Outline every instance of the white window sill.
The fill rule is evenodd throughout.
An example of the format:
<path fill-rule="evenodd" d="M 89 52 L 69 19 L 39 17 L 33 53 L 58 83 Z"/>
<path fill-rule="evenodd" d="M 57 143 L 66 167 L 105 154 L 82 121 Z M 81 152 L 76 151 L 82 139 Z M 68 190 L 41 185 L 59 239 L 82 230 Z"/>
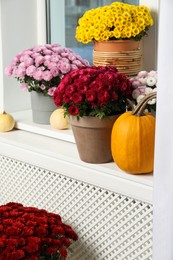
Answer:
<path fill-rule="evenodd" d="M 54 129 L 50 126 L 52 125 L 37 124 L 32 121 L 32 111 L 30 110 L 26 110 L 24 111 L 20 111 L 11 113 L 14 118 L 16 122 L 16 128 L 19 129 L 34 133 L 39 134 L 45 136 L 54 138 L 69 142 L 74 143 L 75 143 L 74 137 L 71 129 L 59 130 Z"/>

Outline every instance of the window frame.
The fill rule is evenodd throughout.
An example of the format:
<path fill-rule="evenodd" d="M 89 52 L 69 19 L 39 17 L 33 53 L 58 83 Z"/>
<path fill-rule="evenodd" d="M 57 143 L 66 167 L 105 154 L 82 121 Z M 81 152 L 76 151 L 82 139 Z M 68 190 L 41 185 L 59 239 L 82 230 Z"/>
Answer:
<path fill-rule="evenodd" d="M 38 0 L 19 0 L 13 1 L 8 0 L 4 1 L 0 1 L 0 12 L 1 16 L 0 21 L 0 53 L 1 57 L 0 66 L 0 114 L 5 110 L 13 115 L 17 123 L 16 128 L 52 137 L 73 142 L 75 141 L 71 135 L 70 130 L 64 133 L 52 130 L 50 126 L 36 125 L 32 122 L 31 113 L 30 95 L 21 91 L 19 84 L 16 80 L 5 76 L 4 71 L 6 65 L 10 62 L 12 57 L 22 49 L 26 48 L 27 45 L 45 44 L 47 40 L 46 35 L 47 30 L 46 27 L 46 1 Z M 146 37 L 143 41 L 143 47 L 144 58 L 143 63 L 146 70 L 157 69 L 157 17 L 159 4 L 159 0 L 150 1 L 144 0 L 140 0 L 140 4 L 147 5 L 152 11 L 155 22 L 155 26 L 151 29 L 149 37 Z M 61 30 L 65 27 L 65 20 L 64 16 L 65 10 L 63 10 L 64 6 L 64 0 L 58 0 L 58 11 L 60 15 L 56 13 L 59 20 L 57 26 L 60 24 L 60 33 L 61 37 L 54 40 L 65 46 L 65 30 Z M 14 27 L 9 30 L 6 30 L 6 22 L 4 12 L 4 8 L 7 12 L 7 8 L 11 6 L 15 1 L 16 11 L 20 11 L 20 15 L 15 15 L 15 10 L 11 9 L 11 14 L 9 24 L 14 24 Z M 22 25 L 15 32 L 15 25 L 23 22 L 22 19 L 30 19 L 31 16 L 34 19 L 35 23 L 27 23 L 27 27 L 24 32 Z M 12 45 L 10 39 L 11 35 L 21 40 L 15 44 L 15 40 Z M 28 9 L 23 12 L 19 9 L 26 6 L 24 5 L 28 5 Z M 154 46 L 154 52 L 151 53 L 151 46 Z M 30 111 L 29 118 L 25 118 L 28 116 L 28 110 Z M 29 42 L 26 38 L 26 29 Z"/>
<path fill-rule="evenodd" d="M 139 0 L 139 5 L 144 5 L 148 6 L 151 10 L 153 19 L 154 19 L 154 26 L 150 28 L 148 37 L 144 37 L 141 42 L 141 47 L 143 51 L 143 68 L 148 71 L 153 69 L 157 70 L 157 47 L 158 49 L 157 42 L 158 21 L 159 0 L 150 1 L 146 0 Z M 51 27 L 53 31 L 56 31 L 57 29 L 58 24 L 63 24 L 63 25 L 65 29 L 65 18 L 64 20 L 65 14 L 65 9 L 64 0 L 59 0 L 59 3 L 55 0 L 49 0 L 51 1 L 51 5 L 55 7 L 51 10 L 53 14 L 50 19 Z M 55 34 L 52 39 L 50 37 L 50 42 L 58 42 L 64 46 L 65 46 L 65 30 L 62 30 L 62 27 L 59 27 L 62 37 L 59 37 L 59 34 Z M 56 6 L 57 6 L 57 10 L 59 10 L 59 14 L 55 13 Z M 57 22 L 55 22 L 55 17 L 57 20 Z M 60 12 L 60 8 L 61 6 L 61 10 Z"/>

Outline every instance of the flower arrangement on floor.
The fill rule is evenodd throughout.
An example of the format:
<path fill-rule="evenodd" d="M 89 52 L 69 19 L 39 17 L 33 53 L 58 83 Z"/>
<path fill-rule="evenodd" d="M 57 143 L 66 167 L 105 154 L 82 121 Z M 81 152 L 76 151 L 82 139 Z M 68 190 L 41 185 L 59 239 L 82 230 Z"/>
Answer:
<path fill-rule="evenodd" d="M 137 76 L 130 78 L 130 80 L 132 84 L 133 89 L 132 96 L 136 104 L 138 104 L 147 94 L 158 91 L 157 90 L 157 71 L 151 70 L 153 71 L 146 72 L 148 71 L 140 71 Z M 146 107 L 149 111 L 153 110 L 156 111 L 156 98 L 151 99 L 153 100 L 148 101 L 148 103 Z"/>
<path fill-rule="evenodd" d="M 153 25 L 153 20 L 148 7 L 144 6 L 137 6 L 119 2 L 114 2 L 107 6 L 100 7 L 86 11 L 83 16 L 79 19 L 78 24 L 79 24 L 76 29 L 76 39 L 80 42 L 86 44 L 94 40 L 99 41 L 103 41 L 119 39 L 129 39 L 140 40 L 143 36 L 147 34 L 149 27 Z"/>
<path fill-rule="evenodd" d="M 54 91 L 54 101 L 55 105 L 64 107 L 65 115 L 69 115 L 78 117 L 89 116 L 101 118 L 108 116 L 115 115 L 125 112 L 126 108 L 126 98 L 131 98 L 132 91 L 131 84 L 128 78 L 123 74 L 116 71 L 118 70 L 114 67 L 108 66 L 86 66 L 72 71 L 65 76 L 61 81 L 58 88 Z"/>
<path fill-rule="evenodd" d="M 88 61 L 85 60 L 68 48 L 64 48 L 58 44 L 48 44 L 44 45 L 40 45 L 29 48 L 16 55 L 13 59 L 10 65 L 5 68 L 5 73 L 6 75 L 15 77 L 21 84 L 22 89 L 27 89 L 29 92 L 34 91 L 41 93 L 48 96 L 52 96 L 55 90 L 63 77 L 72 70 L 84 66 L 89 65 Z"/>
<path fill-rule="evenodd" d="M 71 227 L 63 223 L 59 214 L 50 213 L 45 210 L 32 207 L 25 207 L 19 203 L 10 202 L 5 205 L 0 206 L 0 259 L 7 260 L 17 259 L 24 260 L 59 260 L 67 258 L 68 251 L 67 251 L 72 241 L 76 241 L 78 237 Z"/>

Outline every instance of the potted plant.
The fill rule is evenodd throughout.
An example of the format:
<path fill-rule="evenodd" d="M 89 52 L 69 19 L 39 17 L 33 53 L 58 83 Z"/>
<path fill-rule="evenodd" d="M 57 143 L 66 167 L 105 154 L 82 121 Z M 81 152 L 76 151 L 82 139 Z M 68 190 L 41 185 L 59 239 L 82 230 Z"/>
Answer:
<path fill-rule="evenodd" d="M 72 71 L 64 77 L 57 88 L 54 93 L 54 99 L 55 105 L 63 107 L 65 116 L 69 116 L 74 135 L 81 160 L 92 163 L 104 163 L 112 160 L 112 157 L 110 149 L 110 136 L 112 127 L 115 120 L 120 114 L 126 111 L 126 98 L 131 98 L 132 89 L 131 84 L 126 75 L 119 73 L 115 67 L 105 66 L 86 66 Z"/>
<path fill-rule="evenodd" d="M 129 76 L 136 75 L 140 71 L 141 63 L 141 51 L 139 47 L 139 42 L 143 36 L 147 35 L 149 27 L 153 25 L 153 20 L 148 7 L 142 5 L 138 6 L 128 4 L 120 2 L 114 2 L 109 5 L 89 10 L 85 12 L 83 16 L 79 19 L 77 28 L 76 29 L 76 40 L 85 44 L 92 42 L 94 43 L 93 60 L 94 65 L 115 65 L 119 71 L 124 73 Z"/>
<path fill-rule="evenodd" d="M 26 207 L 19 203 L 11 202 L 4 205 L 0 206 L 0 259 L 7 260 L 12 259 L 19 260 L 62 260 L 67 258 L 68 254 L 69 248 L 72 242 L 77 240 L 78 236 L 70 226 L 63 223 L 60 215 L 53 213 L 48 212 L 43 209 L 38 209 L 34 207 Z"/>
<path fill-rule="evenodd" d="M 133 90 L 132 92 L 132 96 L 135 104 L 133 105 L 136 105 L 147 95 L 154 92 L 157 92 L 157 71 L 151 70 L 153 71 L 146 72 L 148 71 L 140 71 L 137 75 L 137 76 L 130 78 Z M 152 98 L 154 99 L 149 100 L 146 106 L 146 109 L 148 109 L 148 111 L 153 113 L 154 114 L 155 114 L 156 108 L 156 98 Z"/>
<path fill-rule="evenodd" d="M 88 61 L 85 60 L 68 48 L 64 48 L 58 44 L 48 44 L 44 45 L 40 45 L 29 48 L 16 55 L 12 60 L 11 64 L 5 68 L 5 73 L 6 75 L 15 77 L 21 84 L 21 89 L 31 91 L 31 99 L 33 111 L 33 122 L 38 123 L 48 124 L 50 115 L 55 108 L 52 97 L 55 90 L 58 86 L 62 78 L 68 73 L 72 70 L 84 66 L 89 65 Z M 47 103 L 48 108 L 44 108 Z"/>

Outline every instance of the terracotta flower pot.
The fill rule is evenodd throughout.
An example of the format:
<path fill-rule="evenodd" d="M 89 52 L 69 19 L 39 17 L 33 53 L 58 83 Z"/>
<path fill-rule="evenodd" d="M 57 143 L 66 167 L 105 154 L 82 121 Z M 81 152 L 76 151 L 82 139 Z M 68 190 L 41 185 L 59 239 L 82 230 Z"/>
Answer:
<path fill-rule="evenodd" d="M 85 116 L 78 119 L 76 118 L 70 117 L 70 122 L 76 143 L 79 155 L 81 160 L 85 162 L 92 163 L 104 163 L 112 161 L 111 146 L 111 133 L 113 125 L 115 121 L 118 117 L 120 115 L 115 115 L 117 116 L 112 116 L 102 119 L 101 119 L 94 117 Z"/>
<path fill-rule="evenodd" d="M 97 51 L 113 52 L 124 51 L 133 51 L 138 49 L 139 47 L 139 41 L 131 40 L 110 40 L 108 41 L 94 41 L 94 50 Z"/>
<path fill-rule="evenodd" d="M 140 47 L 140 43 L 139 41 L 129 40 L 112 40 L 108 41 L 102 41 L 100 42 L 94 41 L 93 60 L 93 64 L 97 66 L 101 65 L 104 66 L 108 65 L 111 66 L 115 66 L 118 70 L 120 72 L 125 74 L 130 77 L 133 76 L 137 75 L 137 73 L 141 70 L 142 56 L 142 55 Z"/>

